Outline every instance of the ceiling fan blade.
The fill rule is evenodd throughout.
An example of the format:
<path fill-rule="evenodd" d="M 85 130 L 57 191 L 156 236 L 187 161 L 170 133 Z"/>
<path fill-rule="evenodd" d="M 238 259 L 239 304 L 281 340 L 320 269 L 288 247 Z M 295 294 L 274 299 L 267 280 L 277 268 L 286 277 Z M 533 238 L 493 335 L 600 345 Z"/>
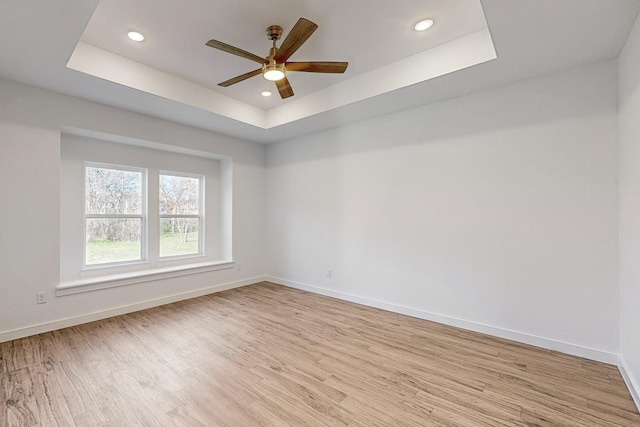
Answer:
<path fill-rule="evenodd" d="M 348 62 L 287 62 L 285 65 L 287 71 L 315 72 L 318 73 L 344 73 L 348 66 Z"/>
<path fill-rule="evenodd" d="M 265 63 L 265 59 L 263 58 L 241 49 L 213 39 L 207 42 L 206 45 L 247 59 L 257 62 L 261 64 Z"/>
<path fill-rule="evenodd" d="M 276 81 L 275 82 L 281 97 L 283 99 L 290 97 L 294 95 L 294 93 L 287 78 L 285 76 L 283 79 Z"/>
<path fill-rule="evenodd" d="M 233 78 L 218 84 L 219 86 L 226 87 L 237 83 L 257 75 L 261 74 L 262 70 L 263 69 L 257 69 Z"/>
<path fill-rule="evenodd" d="M 277 63 L 281 63 L 286 61 L 311 35 L 318 27 L 316 24 L 304 18 L 300 18 L 289 33 L 278 50 L 274 58 Z"/>

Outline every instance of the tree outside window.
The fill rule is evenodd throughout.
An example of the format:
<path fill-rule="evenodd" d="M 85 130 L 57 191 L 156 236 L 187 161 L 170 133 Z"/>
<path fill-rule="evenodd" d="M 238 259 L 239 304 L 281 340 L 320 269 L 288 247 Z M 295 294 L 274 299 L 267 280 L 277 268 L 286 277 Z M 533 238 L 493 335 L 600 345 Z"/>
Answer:
<path fill-rule="evenodd" d="M 165 173 L 161 173 L 159 177 L 160 244 L 159 251 L 160 257 L 167 257 L 192 255 L 201 253 L 202 220 L 202 189 L 203 177 L 199 176 Z"/>
<path fill-rule="evenodd" d="M 85 264 L 89 265 L 138 261 L 143 259 L 144 224 L 145 216 L 143 201 L 145 170 L 102 165 L 86 165 L 85 170 Z"/>

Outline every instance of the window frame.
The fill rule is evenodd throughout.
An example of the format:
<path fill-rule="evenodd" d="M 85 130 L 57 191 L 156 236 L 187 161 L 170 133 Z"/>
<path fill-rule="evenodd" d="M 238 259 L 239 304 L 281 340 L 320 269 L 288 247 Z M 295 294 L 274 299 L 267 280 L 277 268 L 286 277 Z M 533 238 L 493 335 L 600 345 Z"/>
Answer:
<path fill-rule="evenodd" d="M 198 219 L 198 252 L 189 254 L 166 256 L 160 256 L 160 239 L 158 239 L 158 262 L 206 256 L 205 251 L 206 246 L 204 240 L 206 235 L 205 230 L 205 174 L 198 174 L 172 171 L 162 170 L 158 170 L 158 193 L 161 189 L 160 180 L 161 175 L 198 179 L 198 214 L 160 214 L 160 194 L 158 194 L 158 236 L 161 236 L 160 228 L 162 219 L 183 218 L 187 218 Z"/>
<path fill-rule="evenodd" d="M 83 261 L 81 271 L 92 270 L 113 267 L 143 264 L 148 263 L 148 199 L 147 195 L 148 187 L 148 169 L 146 168 L 100 162 L 84 161 L 83 171 Z M 141 197 L 140 214 L 89 214 L 86 212 L 87 182 L 87 168 L 98 168 L 141 173 Z M 141 219 L 140 245 L 140 259 L 93 264 L 87 264 L 87 219 L 97 219 L 95 218 L 114 219 Z"/>
<path fill-rule="evenodd" d="M 234 265 L 232 249 L 233 185 L 234 162 L 232 157 L 212 152 L 185 148 L 181 146 L 100 133 L 81 129 L 66 128 L 61 131 L 60 158 L 60 271 L 56 294 L 60 296 L 94 291 L 121 286 L 149 283 L 170 278 L 179 278 L 211 271 L 232 269 Z M 146 183 L 147 214 L 146 231 L 146 262 L 119 265 L 103 264 L 93 264 L 87 269 L 83 268 L 85 259 L 85 226 L 84 222 L 85 202 L 85 162 L 107 166 L 118 166 L 128 165 L 147 170 Z M 158 259 L 158 216 L 155 211 L 158 201 L 158 171 L 176 171 L 205 176 L 202 214 L 204 219 L 202 256 L 195 256 L 184 259 Z M 181 245 L 168 243 L 166 254 L 177 254 Z M 190 243 L 187 251 L 195 253 L 196 245 Z M 90 257 L 91 262 L 108 259 Z M 92 212 L 107 212 L 95 205 L 97 209 Z M 137 258 L 137 251 L 126 258 Z M 130 255 L 130 248 L 122 248 Z M 96 231 L 89 227 L 88 234 Z"/>

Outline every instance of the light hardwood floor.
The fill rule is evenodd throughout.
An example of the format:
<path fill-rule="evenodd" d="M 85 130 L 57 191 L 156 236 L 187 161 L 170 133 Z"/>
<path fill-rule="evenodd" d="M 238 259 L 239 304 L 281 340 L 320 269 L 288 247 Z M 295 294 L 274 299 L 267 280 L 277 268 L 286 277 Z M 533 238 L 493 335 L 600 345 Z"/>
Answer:
<path fill-rule="evenodd" d="M 616 367 L 291 289 L 264 283 L 0 344 L 0 426 L 252 426 L 256 425 L 295 426 L 314 425 L 357 426 L 640 426 L 640 418 Z"/>

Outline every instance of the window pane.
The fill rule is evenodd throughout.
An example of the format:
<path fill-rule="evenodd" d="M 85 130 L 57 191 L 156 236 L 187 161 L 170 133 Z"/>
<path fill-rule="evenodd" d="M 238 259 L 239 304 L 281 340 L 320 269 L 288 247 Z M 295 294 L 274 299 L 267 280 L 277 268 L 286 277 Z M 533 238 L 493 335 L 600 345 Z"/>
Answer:
<path fill-rule="evenodd" d="M 140 214 L 142 206 L 142 172 L 138 172 L 96 167 L 86 167 L 85 176 L 86 185 L 85 204 L 85 212 L 88 214 Z"/>
<path fill-rule="evenodd" d="M 199 203 L 199 184 L 200 180 L 196 178 L 168 175 L 160 175 L 159 187 L 160 207 L 160 214 L 172 214 L 177 215 L 181 214 L 190 215 L 197 215 Z"/>
<path fill-rule="evenodd" d="M 86 220 L 86 265 L 141 260 L 141 231 L 142 219 L 138 218 L 128 218 L 124 219 L 120 218 L 91 218 Z"/>
<path fill-rule="evenodd" d="M 164 218 L 160 220 L 160 245 L 159 252 L 161 257 L 198 254 L 199 252 L 198 240 L 199 236 L 199 219 L 195 218 Z"/>

